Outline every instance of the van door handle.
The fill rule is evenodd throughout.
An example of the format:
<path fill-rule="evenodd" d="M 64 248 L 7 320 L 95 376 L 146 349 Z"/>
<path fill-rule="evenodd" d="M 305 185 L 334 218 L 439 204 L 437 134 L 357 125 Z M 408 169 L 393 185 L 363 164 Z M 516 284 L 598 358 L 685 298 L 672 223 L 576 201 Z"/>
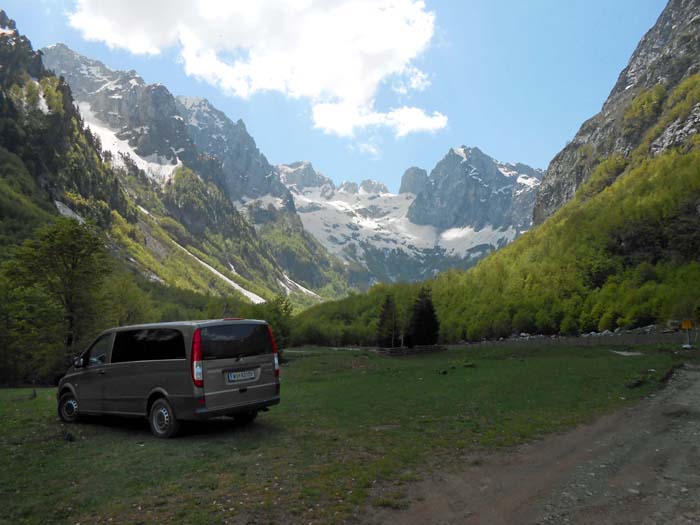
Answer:
<path fill-rule="evenodd" d="M 106 371 L 105 369 L 100 369 L 99 371 L 98 369 L 98 374 L 103 375 L 107 372 Z"/>

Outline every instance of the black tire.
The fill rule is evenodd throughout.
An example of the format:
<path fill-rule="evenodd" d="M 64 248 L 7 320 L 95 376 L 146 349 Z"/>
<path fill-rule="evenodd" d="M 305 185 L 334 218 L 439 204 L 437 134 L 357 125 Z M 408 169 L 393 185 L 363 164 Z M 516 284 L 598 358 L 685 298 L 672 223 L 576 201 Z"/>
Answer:
<path fill-rule="evenodd" d="M 256 418 L 258 414 L 258 410 L 254 410 L 249 412 L 244 412 L 238 413 L 233 415 L 233 418 L 236 424 L 243 425 L 247 425 L 252 423 Z"/>
<path fill-rule="evenodd" d="M 179 430 L 180 424 L 177 420 L 171 405 L 166 398 L 158 398 L 152 405 L 149 414 L 149 423 L 153 436 L 160 438 L 170 438 L 175 436 Z"/>
<path fill-rule="evenodd" d="M 60 397 L 58 405 L 58 415 L 63 422 L 70 423 L 77 421 L 79 417 L 78 403 L 76 396 L 69 392 L 67 392 Z"/>

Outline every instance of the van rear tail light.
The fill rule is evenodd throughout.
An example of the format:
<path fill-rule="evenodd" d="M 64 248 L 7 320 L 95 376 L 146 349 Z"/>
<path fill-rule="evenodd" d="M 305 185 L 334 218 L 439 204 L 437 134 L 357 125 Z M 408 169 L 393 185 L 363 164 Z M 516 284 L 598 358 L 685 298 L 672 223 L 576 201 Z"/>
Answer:
<path fill-rule="evenodd" d="M 193 383 L 197 387 L 203 387 L 202 347 L 201 338 L 201 332 L 199 328 L 194 331 L 192 342 L 191 355 L 191 366 Z"/>
<path fill-rule="evenodd" d="M 268 330 L 270 341 L 272 348 L 274 356 L 274 376 L 279 378 L 280 374 L 280 368 L 278 356 L 278 351 L 277 346 L 270 326 L 268 323 Z"/>

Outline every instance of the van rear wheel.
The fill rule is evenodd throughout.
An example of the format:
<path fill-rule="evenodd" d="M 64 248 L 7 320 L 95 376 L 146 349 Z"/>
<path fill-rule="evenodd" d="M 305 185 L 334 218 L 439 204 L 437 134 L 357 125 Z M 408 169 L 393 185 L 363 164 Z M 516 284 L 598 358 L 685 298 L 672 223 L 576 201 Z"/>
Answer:
<path fill-rule="evenodd" d="M 175 436 L 179 429 L 180 425 L 170 404 L 166 398 L 160 398 L 152 403 L 149 415 L 149 422 L 152 434 L 159 438 L 169 438 Z"/>
<path fill-rule="evenodd" d="M 78 406 L 78 402 L 74 394 L 69 392 L 62 395 L 60 398 L 58 406 L 58 414 L 61 420 L 68 423 L 74 422 L 79 418 Z"/>

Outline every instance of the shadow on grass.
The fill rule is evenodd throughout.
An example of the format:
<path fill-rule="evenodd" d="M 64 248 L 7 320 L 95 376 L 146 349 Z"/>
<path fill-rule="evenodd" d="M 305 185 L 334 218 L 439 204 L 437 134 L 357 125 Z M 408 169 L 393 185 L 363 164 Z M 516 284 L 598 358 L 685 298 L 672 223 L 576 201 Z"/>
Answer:
<path fill-rule="evenodd" d="M 254 422 L 245 424 L 236 422 L 230 417 L 221 417 L 200 421 L 182 421 L 180 430 L 174 439 L 195 439 L 215 437 L 243 437 L 250 438 L 277 435 L 284 430 L 276 424 L 270 421 L 265 421 L 264 416 L 259 416 Z M 69 433 L 72 429 L 78 432 L 89 429 L 96 434 L 104 430 L 108 431 L 113 434 L 120 434 L 124 437 L 131 436 L 138 439 L 147 438 L 158 439 L 151 434 L 148 422 L 145 418 L 134 418 L 114 416 L 81 416 L 79 422 L 65 427 Z"/>

